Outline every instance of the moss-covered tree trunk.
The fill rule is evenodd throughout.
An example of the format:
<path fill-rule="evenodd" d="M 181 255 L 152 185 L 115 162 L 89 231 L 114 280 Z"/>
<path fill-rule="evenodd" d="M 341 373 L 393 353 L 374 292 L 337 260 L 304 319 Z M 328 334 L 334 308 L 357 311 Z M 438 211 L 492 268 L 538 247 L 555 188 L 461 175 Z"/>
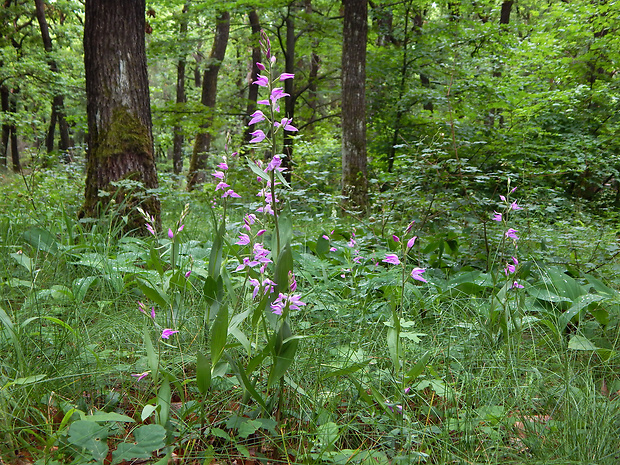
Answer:
<path fill-rule="evenodd" d="M 119 214 L 128 218 L 126 230 L 143 230 L 143 220 L 135 209 L 139 205 L 159 223 L 160 213 L 160 204 L 157 197 L 146 192 L 158 186 L 153 148 L 151 118 L 145 47 L 145 0 L 86 0 L 84 40 L 88 125 L 87 173 L 84 204 L 82 216 L 98 216 L 112 198 L 120 208 Z M 109 192 L 112 196 L 100 195 L 103 191 Z"/>
<path fill-rule="evenodd" d="M 207 179 L 206 172 L 208 155 L 213 137 L 213 121 L 217 92 L 217 79 L 221 64 L 224 59 L 229 37 L 230 23 L 230 15 L 228 11 L 219 13 L 216 23 L 216 30 L 213 44 L 208 64 L 203 75 L 201 102 L 206 108 L 206 120 L 196 138 L 190 163 L 188 175 L 187 189 L 191 191 L 195 186 L 202 183 Z"/>
<path fill-rule="evenodd" d="M 364 213 L 368 204 L 367 157 L 365 108 L 365 76 L 367 29 L 367 0 L 343 0 L 344 11 L 342 65 L 342 187 L 345 200 L 345 207 L 357 209 Z"/>

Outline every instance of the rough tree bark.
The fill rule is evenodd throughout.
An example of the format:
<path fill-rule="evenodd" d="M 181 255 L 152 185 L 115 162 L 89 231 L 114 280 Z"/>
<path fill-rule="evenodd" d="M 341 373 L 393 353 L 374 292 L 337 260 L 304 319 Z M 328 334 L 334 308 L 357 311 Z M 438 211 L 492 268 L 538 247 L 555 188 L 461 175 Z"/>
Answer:
<path fill-rule="evenodd" d="M 345 199 L 345 207 L 359 209 L 364 213 L 368 205 L 367 154 L 366 147 L 365 74 L 367 39 L 367 0 L 343 0 L 344 10 L 342 64 L 342 192 Z"/>
<path fill-rule="evenodd" d="M 157 197 L 145 191 L 158 186 L 153 148 L 151 114 L 145 48 L 145 0 L 87 0 L 85 6 L 84 46 L 88 126 L 87 174 L 85 192 L 85 202 L 80 216 L 98 216 L 109 202 L 109 197 L 99 195 L 103 191 L 115 194 L 114 200 L 120 208 L 119 214 L 127 217 L 126 230 L 143 229 L 144 221 L 135 209 L 138 204 L 160 224 L 160 203 Z M 120 181 L 137 182 L 139 187 L 130 188 L 126 186 L 119 189 L 112 184 Z"/>
<path fill-rule="evenodd" d="M 230 15 L 228 11 L 219 13 L 216 23 L 216 30 L 213 44 L 208 64 L 203 75 L 201 103 L 206 107 L 207 116 L 206 121 L 201 127 L 201 131 L 197 134 L 190 163 L 187 185 L 187 190 L 191 191 L 195 186 L 202 183 L 207 179 L 206 172 L 208 155 L 213 137 L 211 133 L 217 93 L 217 79 L 221 64 L 224 59 L 229 37 L 230 23 Z"/>
<path fill-rule="evenodd" d="M 184 140 L 183 130 L 178 122 L 173 129 L 173 149 L 172 153 L 173 167 L 174 174 L 181 174 L 183 167 L 183 162 L 182 151 Z M 184 53 L 179 59 L 177 65 L 176 103 L 178 108 L 186 102 L 185 83 L 186 57 Z M 180 35 L 181 39 L 186 38 L 188 27 L 188 15 L 189 1 L 187 1 L 183 8 L 180 23 Z"/>
<path fill-rule="evenodd" d="M 53 96 L 50 123 L 46 138 L 46 148 L 48 153 L 52 152 L 54 148 L 55 130 L 58 121 L 60 137 L 58 148 L 65 155 L 64 160 L 69 162 L 68 151 L 70 144 L 69 127 L 65 119 L 64 100 L 64 94 L 58 93 Z M 43 0 L 35 0 L 35 10 L 41 33 L 42 42 L 46 53 L 50 54 L 52 51 L 52 42 L 50 37 L 48 24 L 45 15 L 45 4 Z M 48 65 L 53 74 L 57 74 L 59 71 L 56 61 L 52 58 L 48 56 Z"/>

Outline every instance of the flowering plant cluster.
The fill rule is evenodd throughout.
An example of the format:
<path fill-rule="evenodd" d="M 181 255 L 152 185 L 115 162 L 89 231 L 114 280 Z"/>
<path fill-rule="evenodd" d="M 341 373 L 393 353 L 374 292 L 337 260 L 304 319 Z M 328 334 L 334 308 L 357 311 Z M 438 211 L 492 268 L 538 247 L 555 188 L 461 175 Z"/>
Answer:
<path fill-rule="evenodd" d="M 511 259 L 505 263 L 504 273 L 506 277 L 512 280 L 511 288 L 515 289 L 525 287 L 512 276 L 516 274 L 519 264 L 519 260 L 515 257 L 519 239 L 517 230 L 513 228 L 507 228 L 504 233 L 504 239 L 509 239 L 514 246 L 515 252 Z M 510 194 L 514 193 L 517 188 L 515 187 L 509 191 L 508 196 L 501 195 L 499 196 L 505 207 L 503 213 L 495 211 L 492 220 L 505 225 L 507 219 L 510 212 L 515 211 L 522 210 L 522 207 L 515 201 L 509 201 Z"/>
<path fill-rule="evenodd" d="M 414 245 L 417 239 L 417 236 L 413 236 L 404 244 L 398 236 L 394 235 L 392 237 L 393 241 L 402 244 L 402 250 L 403 262 L 405 262 L 409 252 Z M 422 275 L 427 269 L 415 267 L 412 270 L 410 274 L 411 278 L 420 282 L 429 283 Z M 382 262 L 394 265 L 400 265 L 401 261 L 397 254 L 388 253 L 382 261 Z M 411 231 L 415 222 L 413 220 L 405 230 L 403 240 Z M 406 265 L 402 262 L 403 267 Z"/>

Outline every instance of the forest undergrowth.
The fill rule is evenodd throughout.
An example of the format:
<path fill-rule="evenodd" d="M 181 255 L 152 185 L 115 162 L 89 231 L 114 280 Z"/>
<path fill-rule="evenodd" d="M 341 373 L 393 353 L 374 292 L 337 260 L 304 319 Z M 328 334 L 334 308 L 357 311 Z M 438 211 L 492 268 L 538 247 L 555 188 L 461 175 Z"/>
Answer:
<path fill-rule="evenodd" d="M 455 188 L 421 190 L 402 187 L 375 195 L 373 210 L 363 217 L 341 215 L 339 196 L 319 188 L 325 175 L 310 162 L 292 190 L 279 185 L 270 198 L 269 184 L 278 182 L 277 160 L 264 167 L 231 156 L 213 161 L 216 182 L 191 195 L 178 189 L 178 180 L 162 173 L 160 193 L 164 206 L 164 229 L 127 235 L 113 205 L 100 220 L 76 221 L 81 176 L 74 166 L 3 178 L 1 307 L 0 427 L 3 463 L 132 463 L 138 459 L 192 463 L 273 462 L 300 463 L 618 463 L 618 328 L 619 302 L 618 247 L 612 215 L 569 207 L 569 201 L 520 183 L 497 180 L 498 189 L 482 201 Z M 279 197 L 279 242 L 272 218 L 261 212 Z"/>

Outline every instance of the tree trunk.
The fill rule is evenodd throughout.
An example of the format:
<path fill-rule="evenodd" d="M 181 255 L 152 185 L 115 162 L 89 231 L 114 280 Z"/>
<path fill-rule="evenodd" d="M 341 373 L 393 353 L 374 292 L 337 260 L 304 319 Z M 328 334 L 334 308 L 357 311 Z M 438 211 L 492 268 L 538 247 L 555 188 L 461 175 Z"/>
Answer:
<path fill-rule="evenodd" d="M 261 31 L 259 17 L 255 9 L 252 9 L 249 13 L 249 19 L 252 32 L 252 63 L 250 67 L 250 72 L 247 79 L 249 89 L 248 92 L 248 99 L 245 119 L 245 123 L 246 128 L 244 136 L 244 145 L 248 144 L 252 137 L 250 133 L 254 131 L 254 125 L 248 127 L 247 124 L 250 120 L 250 115 L 256 110 L 259 90 L 259 86 L 252 84 L 256 79 L 260 71 L 256 63 L 261 61 L 261 50 L 259 42 L 260 32 Z"/>
<path fill-rule="evenodd" d="M 208 64 L 204 72 L 202 86 L 202 95 L 201 102 L 206 108 L 207 115 L 206 119 L 206 123 L 201 126 L 201 130 L 197 135 L 194 146 L 189 169 L 187 188 L 190 192 L 197 185 L 203 183 L 206 179 L 206 172 L 208 156 L 213 136 L 211 132 L 212 128 L 217 92 L 217 79 L 221 64 L 224 59 L 229 36 L 230 22 L 230 16 L 229 12 L 221 12 L 216 21 L 216 31 L 212 48 Z"/>
<path fill-rule="evenodd" d="M 46 147 L 48 153 L 52 152 L 54 148 L 55 131 L 56 123 L 59 123 L 60 137 L 59 150 L 66 155 L 70 144 L 69 131 L 69 127 L 65 120 L 64 101 L 64 97 L 61 93 L 53 96 L 51 117 L 46 139 Z M 52 51 L 52 44 L 47 21 L 45 17 L 45 4 L 43 0 L 35 0 L 35 7 L 36 15 L 40 28 L 42 40 L 46 53 L 50 54 Z M 58 74 L 58 66 L 54 59 L 48 57 L 48 65 L 53 74 Z M 69 161 L 67 157 L 65 160 Z"/>
<path fill-rule="evenodd" d="M 183 155 L 182 151 L 183 147 L 184 139 L 182 128 L 178 122 L 173 129 L 173 149 L 172 153 L 173 167 L 174 174 L 181 174 L 183 167 Z M 176 98 L 177 108 L 180 108 L 182 104 L 186 103 L 185 82 L 186 58 L 184 54 L 177 62 L 177 73 Z M 187 34 L 188 26 L 188 15 L 189 1 L 185 3 L 182 12 L 182 16 L 180 24 L 180 38 L 184 39 Z"/>
<path fill-rule="evenodd" d="M 291 3 L 286 20 L 286 43 L 285 66 L 285 72 L 294 74 L 295 62 L 295 47 L 296 43 L 294 18 L 292 14 L 292 5 Z M 287 170 L 282 173 L 287 182 L 291 182 L 293 147 L 293 138 L 294 132 L 283 131 L 283 153 L 285 156 L 282 161 L 282 167 Z M 284 81 L 284 90 L 290 97 L 285 100 L 285 116 L 290 119 L 294 118 L 296 101 L 296 95 L 294 91 L 294 79 L 288 79 Z"/>
<path fill-rule="evenodd" d="M 503 31 L 502 27 L 509 24 L 511 11 L 513 4 L 513 0 L 506 0 L 502 2 L 499 25 L 500 23 L 500 35 Z M 497 116 L 499 115 L 499 126 L 503 128 L 504 122 L 501 108 L 490 108 L 484 124 L 489 127 L 493 127 Z M 493 78 L 500 79 L 502 76 L 501 65 L 498 65 L 498 69 L 494 70 L 492 73 Z"/>
<path fill-rule="evenodd" d="M 368 205 L 367 155 L 366 148 L 365 89 L 365 75 L 367 36 L 367 0 L 343 0 L 344 10 L 342 63 L 342 191 L 345 198 L 345 206 L 360 209 L 364 213 Z"/>
<path fill-rule="evenodd" d="M 88 126 L 88 156 L 84 207 L 79 216 L 97 216 L 103 212 L 110 200 L 101 192 L 110 192 L 119 208 L 119 214 L 127 217 L 126 230 L 143 229 L 144 219 L 135 211 L 138 205 L 155 218 L 156 224 L 160 224 L 160 207 L 159 198 L 144 191 L 158 186 L 153 148 L 151 114 L 145 48 L 145 0 L 87 0 L 85 11 L 84 46 Z M 123 186 L 115 187 L 116 182 L 124 182 Z"/>
<path fill-rule="evenodd" d="M 2 131 L 0 151 L 0 164 L 3 168 L 7 166 L 7 162 L 8 146 L 10 134 L 10 125 L 6 122 L 6 118 L 9 112 L 9 90 L 6 86 L 2 85 L 0 87 L 0 94 L 1 110 L 5 117 L 3 118 L 4 122 L 2 125 Z"/>

